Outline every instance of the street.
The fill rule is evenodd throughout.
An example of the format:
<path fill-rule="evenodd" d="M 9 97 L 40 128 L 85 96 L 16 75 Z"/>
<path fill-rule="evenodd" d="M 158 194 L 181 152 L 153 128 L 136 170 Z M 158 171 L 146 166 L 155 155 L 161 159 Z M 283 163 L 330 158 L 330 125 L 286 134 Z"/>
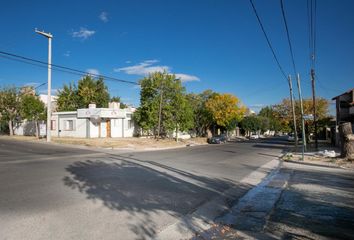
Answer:
<path fill-rule="evenodd" d="M 263 165 L 273 160 L 286 149 L 286 142 L 278 138 L 245 142 L 232 142 L 220 145 L 209 145 L 148 152 L 121 152 L 117 151 L 67 147 L 42 143 L 23 142 L 0 138 L 0 239 L 148 239 L 153 238 L 188 214 L 195 212 L 200 206 L 212 200 L 231 188 L 238 189 L 238 198 L 243 195 L 253 186 L 242 183 L 243 179 Z M 210 220 L 206 215 L 201 217 Z"/>

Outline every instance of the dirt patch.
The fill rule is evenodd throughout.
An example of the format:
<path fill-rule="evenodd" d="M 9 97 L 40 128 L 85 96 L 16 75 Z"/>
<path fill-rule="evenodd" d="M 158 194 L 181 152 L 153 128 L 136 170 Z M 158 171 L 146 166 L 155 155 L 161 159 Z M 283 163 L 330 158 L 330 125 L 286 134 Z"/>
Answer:
<path fill-rule="evenodd" d="M 354 170 L 354 162 L 349 160 L 344 159 L 339 157 L 325 157 L 318 154 L 306 154 L 304 155 L 304 159 L 302 162 L 302 157 L 301 153 L 288 153 L 282 157 L 283 160 L 288 161 L 294 161 L 318 165 L 333 167 L 339 167 Z"/>
<path fill-rule="evenodd" d="M 185 140 L 180 140 L 177 142 L 173 139 L 161 139 L 157 140 L 153 138 L 137 138 L 133 137 L 129 138 L 95 138 L 91 139 L 83 138 L 78 138 L 62 137 L 60 138 L 56 137 L 52 137 L 52 142 L 62 144 L 75 145 L 79 145 L 91 147 L 109 148 L 116 149 L 122 148 L 127 149 L 134 149 L 138 150 L 151 149 L 159 149 L 181 147 L 189 146 L 202 145 L 207 144 L 207 138 L 193 138 Z M 38 139 L 32 136 L 0 136 L 1 138 L 5 138 L 22 141 L 39 142 L 44 142 L 47 140 L 44 138 Z"/>
<path fill-rule="evenodd" d="M 206 138 L 195 138 L 187 140 L 180 140 L 177 142 L 172 139 L 161 139 L 157 140 L 152 138 L 99 138 L 95 139 L 77 138 L 53 138 L 53 141 L 57 143 L 69 144 L 89 146 L 91 147 L 114 148 L 144 149 L 157 149 L 164 148 L 183 147 L 187 145 L 197 145 L 206 144 Z"/>
<path fill-rule="evenodd" d="M 5 138 L 14 140 L 23 141 L 45 141 L 45 138 L 41 138 L 39 139 L 34 136 L 16 136 L 18 135 L 12 136 L 11 136 L 4 135 L 0 136 L 0 138 L 6 139 Z"/>

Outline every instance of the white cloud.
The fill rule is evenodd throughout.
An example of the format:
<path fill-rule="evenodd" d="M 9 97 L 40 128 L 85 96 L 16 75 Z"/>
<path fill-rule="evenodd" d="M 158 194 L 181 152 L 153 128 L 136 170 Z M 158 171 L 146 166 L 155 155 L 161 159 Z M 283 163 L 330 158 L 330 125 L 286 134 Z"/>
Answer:
<path fill-rule="evenodd" d="M 159 62 L 160 61 L 155 59 L 151 59 L 149 60 L 145 60 L 144 63 L 150 64 L 154 64 Z"/>
<path fill-rule="evenodd" d="M 261 108 L 266 106 L 266 104 L 263 104 L 259 103 L 261 104 L 255 104 L 249 106 L 252 108 Z"/>
<path fill-rule="evenodd" d="M 98 70 L 96 69 L 87 69 L 86 72 L 88 72 L 90 74 L 95 75 L 99 75 L 100 74 Z"/>
<path fill-rule="evenodd" d="M 155 59 L 149 59 L 151 60 L 146 60 L 138 64 L 126 67 L 118 68 L 114 69 L 115 72 L 123 72 L 130 75 L 138 75 L 145 76 L 155 72 L 166 72 L 171 73 L 171 67 L 163 65 L 154 65 L 160 61 Z M 200 80 L 197 76 L 185 74 L 183 73 L 177 73 L 175 74 L 176 78 L 180 78 L 182 82 L 193 81 L 200 81 Z"/>
<path fill-rule="evenodd" d="M 197 76 L 185 74 L 180 73 L 176 73 L 178 74 L 175 74 L 176 78 L 182 79 L 181 80 L 182 82 L 195 81 L 200 81 L 200 80 Z"/>
<path fill-rule="evenodd" d="M 70 57 L 71 53 L 70 51 L 66 51 L 63 55 L 63 56 L 68 57 Z"/>
<path fill-rule="evenodd" d="M 121 68 L 118 68 L 114 69 L 114 71 L 119 72 L 123 72 L 127 74 L 134 75 L 140 75 L 144 76 L 154 72 L 161 72 L 165 71 L 169 72 L 169 68 L 170 69 L 168 66 L 164 66 L 158 65 L 152 66 L 153 64 L 158 62 L 158 60 L 146 60 L 146 61 L 139 63 L 139 64 Z"/>
<path fill-rule="evenodd" d="M 56 96 L 59 92 L 59 91 L 63 90 L 60 88 L 53 88 L 52 87 L 51 92 L 52 97 Z M 43 89 L 38 91 L 39 94 L 45 94 L 45 96 L 48 92 L 47 88 Z"/>
<path fill-rule="evenodd" d="M 25 86 L 27 86 L 32 87 L 30 86 L 34 87 L 40 84 L 37 82 L 29 82 L 25 84 L 23 85 Z"/>
<path fill-rule="evenodd" d="M 103 11 L 103 12 L 100 13 L 99 17 L 101 21 L 105 22 L 105 23 L 109 21 L 108 17 L 108 13 Z"/>
<path fill-rule="evenodd" d="M 72 37 L 77 38 L 79 38 L 85 40 L 95 34 L 95 31 L 93 30 L 89 30 L 85 28 L 81 27 L 79 31 L 73 31 L 72 33 Z"/>

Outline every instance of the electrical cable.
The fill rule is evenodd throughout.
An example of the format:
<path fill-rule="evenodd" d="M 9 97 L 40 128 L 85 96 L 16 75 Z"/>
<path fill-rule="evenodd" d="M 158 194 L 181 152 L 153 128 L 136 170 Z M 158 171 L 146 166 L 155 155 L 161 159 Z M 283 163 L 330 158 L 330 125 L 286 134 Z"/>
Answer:
<path fill-rule="evenodd" d="M 72 68 L 55 64 L 50 64 L 53 70 L 54 68 L 52 67 L 58 68 L 62 70 L 67 70 L 72 72 L 70 73 L 76 72 L 74 73 L 79 73 L 80 75 L 84 74 L 85 75 L 91 75 L 97 77 L 102 77 L 102 78 L 111 80 L 119 82 L 131 84 L 135 85 L 139 85 L 139 83 L 131 81 L 124 80 L 99 74 L 88 73 L 88 72 Z M 0 51 L 0 54 L 23 60 L 29 61 L 29 62 L 42 64 L 47 66 L 50 65 L 46 62 L 23 56 L 7 52 L 3 51 Z"/>
<path fill-rule="evenodd" d="M 283 0 L 280 0 L 281 9 L 282 13 L 283 19 L 285 26 L 287 37 L 289 47 L 291 55 L 292 62 L 294 71 L 294 76 L 298 75 L 297 74 L 297 71 L 295 63 L 293 51 L 290 37 L 288 26 L 286 18 L 286 16 L 284 8 Z"/>
<path fill-rule="evenodd" d="M 279 69 L 284 77 L 286 81 L 288 81 L 287 74 L 286 76 L 285 72 L 282 67 L 277 57 L 270 41 L 265 30 L 261 20 L 258 14 L 254 4 L 252 0 L 250 0 L 250 2 L 252 6 L 254 12 L 257 18 L 259 24 L 266 39 L 268 45 L 271 51 Z"/>

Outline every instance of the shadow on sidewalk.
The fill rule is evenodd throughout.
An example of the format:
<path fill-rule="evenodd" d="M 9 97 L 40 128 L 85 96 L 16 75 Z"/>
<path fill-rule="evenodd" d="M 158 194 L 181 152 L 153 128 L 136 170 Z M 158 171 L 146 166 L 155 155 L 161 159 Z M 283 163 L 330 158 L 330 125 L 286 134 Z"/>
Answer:
<path fill-rule="evenodd" d="M 266 228 L 266 232 L 270 232 L 281 239 L 317 239 L 321 238 L 342 239 L 353 239 L 354 233 L 354 177 L 353 172 L 338 170 L 327 171 L 315 170 L 313 168 L 308 170 L 302 169 L 295 169 L 293 175 L 289 182 L 289 186 L 282 194 L 269 220 Z"/>

